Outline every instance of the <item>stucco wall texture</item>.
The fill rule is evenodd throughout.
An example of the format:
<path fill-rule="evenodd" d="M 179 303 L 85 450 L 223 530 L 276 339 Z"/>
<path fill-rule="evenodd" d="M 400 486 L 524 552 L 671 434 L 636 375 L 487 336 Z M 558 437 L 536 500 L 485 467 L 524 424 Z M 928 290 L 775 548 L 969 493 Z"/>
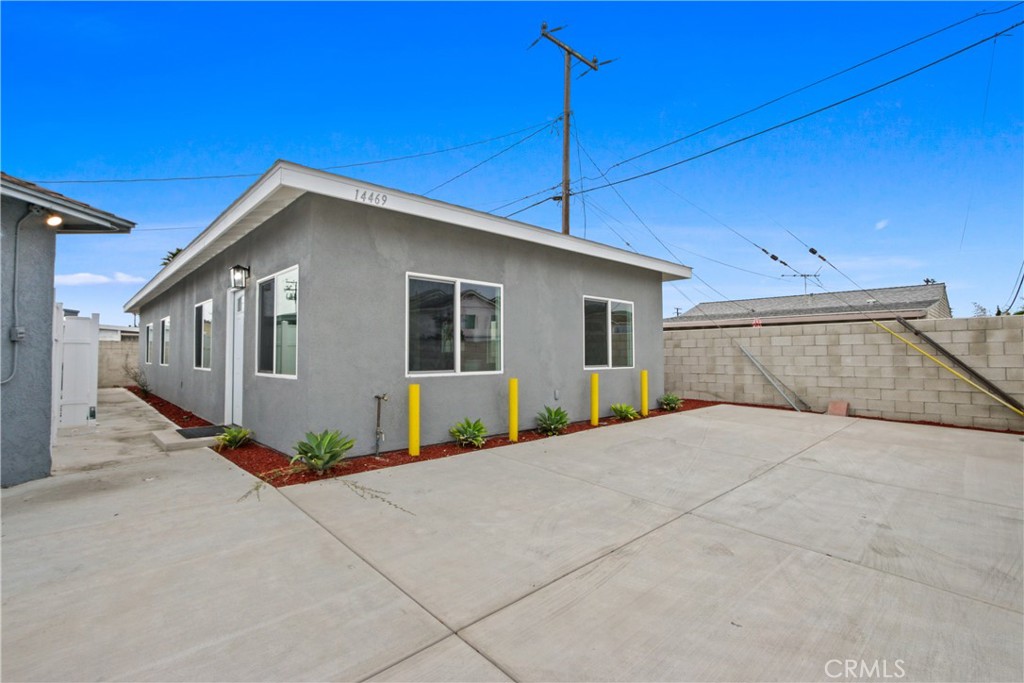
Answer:
<path fill-rule="evenodd" d="M 53 339 L 53 328 L 55 233 L 43 226 L 40 218 L 34 216 L 24 221 L 17 241 L 18 259 L 18 306 L 17 325 L 26 329 L 25 339 L 17 344 L 17 367 L 13 379 L 0 387 L 0 485 L 7 487 L 49 475 L 51 466 L 50 442 L 51 430 L 51 370 Z M 25 202 L 4 197 L 0 209 L 1 236 L 0 289 L 2 293 L 2 322 L 0 326 L 0 376 L 6 380 L 14 368 L 14 342 L 10 341 L 9 330 L 14 324 L 14 269 L 15 227 L 28 208 Z"/>
<path fill-rule="evenodd" d="M 172 316 L 171 363 L 166 367 L 143 364 L 155 393 L 218 424 L 224 417 L 226 336 L 225 331 L 229 267 L 239 263 L 252 269 L 246 296 L 243 424 L 254 429 L 257 439 L 288 454 L 305 432 L 338 428 L 357 439 L 353 455 L 374 452 L 376 394 L 388 393 L 390 400 L 383 406 L 384 451 L 407 447 L 408 426 L 407 386 L 421 384 L 422 444 L 450 441 L 448 429 L 464 417 L 481 418 L 493 435 L 508 429 L 508 378 L 519 378 L 521 429 L 532 428 L 535 414 L 546 405 L 564 407 L 575 421 L 589 415 L 589 376 L 583 361 L 583 294 L 634 302 L 635 368 L 600 370 L 602 411 L 615 402 L 639 403 L 639 370 L 649 369 L 651 402 L 663 391 L 663 359 L 661 335 L 661 274 L 336 199 L 307 194 L 141 310 L 140 327 L 153 322 L 155 332 L 163 315 Z M 503 373 L 477 376 L 405 377 L 406 273 L 503 284 Z M 299 268 L 297 379 L 256 375 L 257 280 L 295 265 Z M 193 305 L 213 299 L 213 371 L 192 369 Z"/>
<path fill-rule="evenodd" d="M 1024 418 L 967 384 L 871 322 L 664 331 L 666 389 L 685 397 L 767 405 L 787 405 L 737 347 L 740 343 L 814 410 L 823 412 L 831 399 L 849 401 L 851 415 L 936 423 L 1001 430 L 1024 431 Z M 1024 316 L 916 320 L 910 323 L 1020 402 L 1024 397 Z M 889 328 L 936 356 L 933 349 L 897 323 L 885 323 Z"/>

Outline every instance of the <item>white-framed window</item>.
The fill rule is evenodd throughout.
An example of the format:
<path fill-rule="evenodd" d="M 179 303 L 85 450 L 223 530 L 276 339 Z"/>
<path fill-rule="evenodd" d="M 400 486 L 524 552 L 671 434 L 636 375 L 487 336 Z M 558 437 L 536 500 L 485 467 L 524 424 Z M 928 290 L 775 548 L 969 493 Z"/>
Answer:
<path fill-rule="evenodd" d="M 585 368 L 632 368 L 634 363 L 633 303 L 629 301 L 583 296 Z"/>
<path fill-rule="evenodd" d="M 196 304 L 194 315 L 194 369 L 211 370 L 212 344 L 212 299 Z"/>
<path fill-rule="evenodd" d="M 166 317 L 161 320 L 160 345 L 160 354 L 159 363 L 164 366 L 169 365 L 170 353 L 170 317 Z"/>
<path fill-rule="evenodd" d="M 295 378 L 297 374 L 297 330 L 298 284 L 299 278 L 297 265 L 257 281 L 258 299 L 257 338 L 257 374 Z"/>
<path fill-rule="evenodd" d="M 498 284 L 412 273 L 406 273 L 406 375 L 499 374 L 503 372 L 502 332 L 503 328 L 503 286 Z"/>
<path fill-rule="evenodd" d="M 150 323 L 145 326 L 145 364 L 152 364 L 153 353 L 154 333 L 153 323 Z"/>

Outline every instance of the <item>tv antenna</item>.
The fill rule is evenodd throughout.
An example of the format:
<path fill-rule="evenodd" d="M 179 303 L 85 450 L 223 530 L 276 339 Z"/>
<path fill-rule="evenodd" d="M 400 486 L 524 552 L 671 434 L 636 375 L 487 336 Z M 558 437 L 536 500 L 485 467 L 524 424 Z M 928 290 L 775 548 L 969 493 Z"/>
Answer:
<path fill-rule="evenodd" d="M 569 142 L 571 109 L 570 104 L 570 90 L 572 63 L 573 57 L 588 68 L 579 77 L 586 75 L 590 70 L 597 71 L 599 67 L 610 63 L 616 60 L 610 60 L 599 62 L 597 56 L 589 60 L 569 46 L 552 35 L 557 32 L 563 30 L 566 26 L 549 29 L 545 21 L 541 26 L 541 35 L 530 45 L 530 49 L 544 37 L 564 52 L 564 98 L 563 129 L 562 178 L 562 189 L 561 196 L 553 198 L 561 201 L 562 233 L 568 235 L 570 231 L 570 209 L 569 205 L 570 191 L 570 146 Z"/>
<path fill-rule="evenodd" d="M 804 294 L 807 295 L 807 282 L 810 277 L 818 281 L 820 286 L 820 281 L 818 278 L 821 268 L 820 266 L 819 268 L 815 273 L 811 274 L 783 274 L 782 277 L 799 277 L 803 278 L 805 291 Z"/>

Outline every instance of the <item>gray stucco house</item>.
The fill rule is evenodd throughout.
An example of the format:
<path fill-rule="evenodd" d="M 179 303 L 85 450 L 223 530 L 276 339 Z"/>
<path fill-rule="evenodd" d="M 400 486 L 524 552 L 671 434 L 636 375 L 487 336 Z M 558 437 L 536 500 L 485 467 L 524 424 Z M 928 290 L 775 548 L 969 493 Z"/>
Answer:
<path fill-rule="evenodd" d="M 619 401 L 639 404 L 639 370 L 649 369 L 651 402 L 663 389 L 662 282 L 690 277 L 690 268 L 437 201 L 279 160 L 124 307 L 140 316 L 140 362 L 155 393 L 213 422 L 250 426 L 260 441 L 287 453 L 308 430 L 340 429 L 358 440 L 352 455 L 374 452 L 376 394 L 389 394 L 382 418 L 387 450 L 408 447 L 408 384 L 421 385 L 422 444 L 448 441 L 448 427 L 465 417 L 482 418 L 492 434 L 508 428 L 508 378 L 518 378 L 521 427 L 532 427 L 534 415 L 546 405 L 564 407 L 575 421 L 589 416 L 589 375 L 600 372 L 602 407 Z"/>
<path fill-rule="evenodd" d="M 2 250 L 0 267 L 2 298 L 2 320 L 0 340 L 0 458 L 0 485 L 5 487 L 48 476 L 51 468 L 51 444 L 53 429 L 54 264 L 57 234 L 108 233 L 129 233 L 134 226 L 132 222 L 47 189 L 0 172 Z"/>

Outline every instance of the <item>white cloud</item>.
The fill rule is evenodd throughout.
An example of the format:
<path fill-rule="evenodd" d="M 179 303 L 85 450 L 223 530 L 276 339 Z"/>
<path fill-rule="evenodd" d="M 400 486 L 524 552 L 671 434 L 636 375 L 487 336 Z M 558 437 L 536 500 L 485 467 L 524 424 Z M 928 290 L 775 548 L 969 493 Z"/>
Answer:
<path fill-rule="evenodd" d="M 120 272 L 115 272 L 113 277 L 99 274 L 83 272 L 65 275 L 55 275 L 55 285 L 62 286 L 73 286 L 103 284 L 141 283 L 145 281 L 144 278 L 134 276 Z"/>
<path fill-rule="evenodd" d="M 883 219 L 875 223 L 875 230 L 882 230 L 886 228 L 889 224 L 889 219 Z"/>

